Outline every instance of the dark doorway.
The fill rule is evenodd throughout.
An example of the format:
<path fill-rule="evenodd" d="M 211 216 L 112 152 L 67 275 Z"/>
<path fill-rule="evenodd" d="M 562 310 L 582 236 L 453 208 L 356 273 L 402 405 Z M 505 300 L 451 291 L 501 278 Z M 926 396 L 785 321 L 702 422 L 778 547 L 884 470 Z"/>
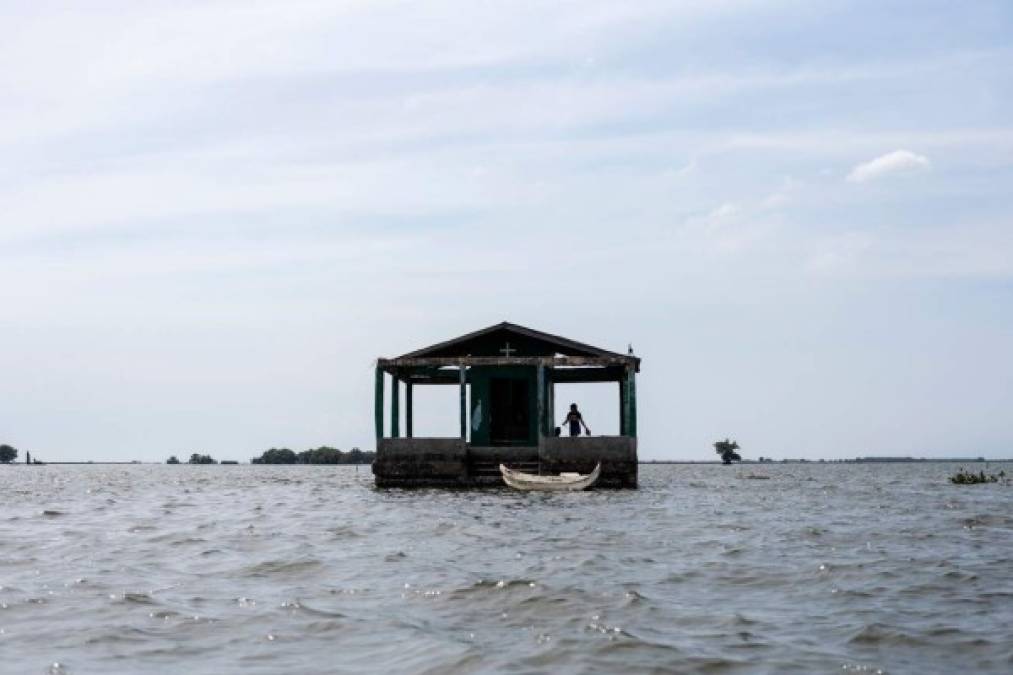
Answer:
<path fill-rule="evenodd" d="M 492 445 L 522 445 L 530 443 L 530 405 L 528 381 L 524 379 L 491 378 L 490 383 L 491 408 L 490 413 L 490 441 Z"/>

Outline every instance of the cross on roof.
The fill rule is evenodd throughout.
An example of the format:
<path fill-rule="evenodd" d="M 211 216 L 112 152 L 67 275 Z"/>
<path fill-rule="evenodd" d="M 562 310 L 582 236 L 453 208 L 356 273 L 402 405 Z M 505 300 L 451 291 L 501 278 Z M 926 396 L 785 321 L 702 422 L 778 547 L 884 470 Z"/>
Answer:
<path fill-rule="evenodd" d="M 511 356 L 511 354 L 517 351 L 515 348 L 511 348 L 509 342 L 507 341 L 504 346 L 504 347 L 499 350 L 504 356 L 509 357 Z"/>

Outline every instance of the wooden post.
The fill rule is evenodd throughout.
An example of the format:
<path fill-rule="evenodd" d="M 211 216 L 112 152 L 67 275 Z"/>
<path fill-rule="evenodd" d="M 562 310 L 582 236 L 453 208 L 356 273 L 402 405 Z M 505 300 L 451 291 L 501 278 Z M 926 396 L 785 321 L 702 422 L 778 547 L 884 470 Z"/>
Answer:
<path fill-rule="evenodd" d="M 390 427 L 391 431 L 391 438 L 398 438 L 400 435 L 400 396 L 399 377 L 395 374 L 391 374 L 391 380 L 392 384 L 391 388 L 392 392 L 391 397 L 391 423 Z"/>
<path fill-rule="evenodd" d="M 375 429 L 376 439 L 379 440 L 383 438 L 384 426 L 384 377 L 382 368 L 378 364 L 375 374 Z"/>
<path fill-rule="evenodd" d="M 413 438 L 413 384 L 411 380 L 407 380 L 406 383 L 406 438 Z"/>
<path fill-rule="evenodd" d="M 536 371 L 537 406 L 536 407 L 537 431 L 536 442 L 541 446 L 541 438 L 546 436 L 545 393 L 545 385 L 546 381 L 545 374 L 545 367 L 541 365 L 537 365 Z"/>
<path fill-rule="evenodd" d="M 460 436 L 463 442 L 467 440 L 467 416 L 468 418 L 467 402 L 466 367 L 462 364 L 459 367 L 460 395 Z"/>

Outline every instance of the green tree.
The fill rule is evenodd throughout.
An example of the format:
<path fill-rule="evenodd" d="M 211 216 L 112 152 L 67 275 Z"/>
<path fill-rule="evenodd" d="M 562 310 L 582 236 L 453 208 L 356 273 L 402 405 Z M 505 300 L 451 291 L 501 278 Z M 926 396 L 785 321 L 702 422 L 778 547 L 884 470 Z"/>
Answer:
<path fill-rule="evenodd" d="M 168 464 L 180 464 L 180 460 L 174 455 L 173 455 L 165 462 Z"/>
<path fill-rule="evenodd" d="M 335 448 L 327 446 L 320 447 L 308 449 L 297 453 L 287 448 L 272 448 L 263 452 L 260 456 L 251 459 L 252 464 L 305 464 L 309 465 L 326 464 L 330 465 L 345 464 L 367 464 L 372 462 L 376 453 L 360 451 L 357 447 L 347 453 Z"/>
<path fill-rule="evenodd" d="M 729 466 L 733 461 L 741 461 L 741 456 L 735 451 L 739 449 L 739 445 L 734 441 L 730 441 L 727 437 L 725 440 L 714 443 L 714 447 L 717 454 L 721 455 L 722 463 Z"/>
<path fill-rule="evenodd" d="M 217 464 L 217 461 L 213 459 L 210 455 L 205 454 L 193 453 L 190 458 L 188 462 L 190 464 Z"/>
<path fill-rule="evenodd" d="M 310 449 L 298 454 L 300 463 L 311 464 L 340 464 L 344 462 L 344 453 L 338 449 L 326 446 L 322 446 L 315 449 Z"/>
<path fill-rule="evenodd" d="M 0 463 L 10 463 L 17 459 L 18 450 L 9 445 L 4 444 L 0 446 Z"/>
<path fill-rule="evenodd" d="M 296 453 L 290 449 L 286 448 L 272 448 L 263 452 L 260 457 L 251 459 L 251 463 L 256 464 L 295 464 L 298 460 Z"/>

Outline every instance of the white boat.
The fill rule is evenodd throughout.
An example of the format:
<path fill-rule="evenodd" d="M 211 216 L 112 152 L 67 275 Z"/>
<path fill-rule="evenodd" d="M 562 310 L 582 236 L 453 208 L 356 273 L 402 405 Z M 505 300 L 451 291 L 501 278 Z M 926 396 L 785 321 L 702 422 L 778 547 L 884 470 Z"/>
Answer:
<path fill-rule="evenodd" d="M 530 491 L 534 490 L 555 491 L 580 491 L 592 486 L 599 478 L 601 467 L 599 462 L 590 474 L 568 473 L 563 473 L 557 476 L 542 476 L 513 470 L 502 464 L 499 465 L 502 476 L 507 485 L 519 490 Z"/>

